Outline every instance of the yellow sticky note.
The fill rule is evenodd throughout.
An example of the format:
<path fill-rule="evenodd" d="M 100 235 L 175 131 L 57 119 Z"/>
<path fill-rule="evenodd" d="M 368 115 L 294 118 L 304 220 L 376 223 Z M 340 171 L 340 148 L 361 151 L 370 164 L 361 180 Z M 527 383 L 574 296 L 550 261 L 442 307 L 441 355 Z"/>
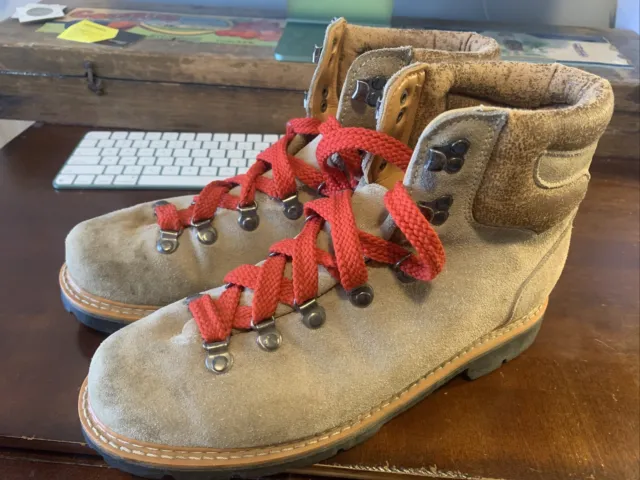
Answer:
<path fill-rule="evenodd" d="M 101 25 L 88 20 L 83 20 L 64 30 L 57 38 L 72 41 L 84 43 L 93 43 L 111 39 L 115 37 L 119 30 L 117 29 Z"/>

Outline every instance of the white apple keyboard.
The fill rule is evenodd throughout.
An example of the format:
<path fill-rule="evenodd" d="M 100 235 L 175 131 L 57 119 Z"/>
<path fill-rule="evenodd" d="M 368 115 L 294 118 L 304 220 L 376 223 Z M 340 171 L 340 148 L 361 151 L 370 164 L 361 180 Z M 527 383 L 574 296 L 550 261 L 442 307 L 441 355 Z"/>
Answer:
<path fill-rule="evenodd" d="M 256 156 L 280 138 L 279 134 L 205 133 L 118 131 L 91 131 L 85 135 L 52 182 L 55 189 L 200 189 L 213 180 L 222 180 L 245 172 L 256 160 Z"/>

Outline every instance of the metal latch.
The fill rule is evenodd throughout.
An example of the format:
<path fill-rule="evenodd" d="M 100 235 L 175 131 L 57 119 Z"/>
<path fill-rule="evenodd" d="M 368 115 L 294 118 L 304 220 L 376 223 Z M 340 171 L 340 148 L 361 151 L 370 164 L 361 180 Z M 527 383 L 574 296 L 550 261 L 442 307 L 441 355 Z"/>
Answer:
<path fill-rule="evenodd" d="M 87 81 L 87 85 L 90 91 L 91 91 L 97 95 L 103 95 L 104 92 L 102 84 L 102 80 L 96 75 L 93 69 L 93 64 L 89 61 L 85 61 L 84 64 L 85 74 Z"/>

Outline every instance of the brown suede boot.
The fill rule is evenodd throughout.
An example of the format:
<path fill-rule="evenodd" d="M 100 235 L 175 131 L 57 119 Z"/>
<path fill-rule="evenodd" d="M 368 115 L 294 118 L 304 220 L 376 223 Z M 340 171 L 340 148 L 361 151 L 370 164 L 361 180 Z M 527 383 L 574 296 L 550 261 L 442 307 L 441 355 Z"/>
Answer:
<path fill-rule="evenodd" d="M 111 332 L 185 296 L 220 284 L 227 271 L 243 263 L 254 263 L 263 258 L 272 242 L 296 235 L 303 224 L 302 211 L 304 202 L 318 197 L 324 188 L 325 179 L 316 162 L 315 147 L 322 137 L 323 121 L 337 116 L 342 126 L 358 126 L 375 129 L 375 109 L 387 79 L 401 68 L 415 61 L 477 61 L 495 58 L 500 54 L 496 42 L 476 34 L 419 30 L 413 31 L 354 26 L 338 19 L 329 26 L 308 97 L 309 118 L 293 120 L 288 127 L 286 136 L 262 154 L 246 173 L 225 181 L 211 183 L 197 197 L 187 196 L 139 205 L 83 222 L 72 230 L 66 240 L 66 261 L 59 278 L 64 306 L 85 324 L 106 332 Z M 356 166 L 353 177 L 360 176 L 360 166 Z M 341 93 L 346 100 L 337 108 Z"/>
<path fill-rule="evenodd" d="M 114 467 L 153 479 L 169 473 L 179 478 L 203 479 L 268 474 L 322 460 L 369 437 L 386 422 L 462 371 L 472 379 L 492 371 L 531 346 L 541 324 L 549 295 L 561 273 L 567 255 L 573 219 L 586 192 L 592 154 L 613 113 L 613 94 L 607 80 L 562 65 L 487 62 L 471 64 L 413 64 L 389 79 L 378 115 L 378 127 L 413 124 L 410 136 L 418 136 L 412 156 L 395 138 L 349 127 L 324 136 L 316 148 L 320 166 L 339 153 L 347 163 L 354 150 L 367 150 L 367 174 L 355 190 L 331 188 L 326 197 L 306 203 L 306 224 L 297 237 L 272 244 L 269 257 L 259 265 L 238 267 L 225 276 L 226 285 L 164 308 L 108 338 L 96 352 L 79 397 L 79 413 L 86 439 Z M 344 175 L 333 169 L 332 185 L 344 185 Z"/>

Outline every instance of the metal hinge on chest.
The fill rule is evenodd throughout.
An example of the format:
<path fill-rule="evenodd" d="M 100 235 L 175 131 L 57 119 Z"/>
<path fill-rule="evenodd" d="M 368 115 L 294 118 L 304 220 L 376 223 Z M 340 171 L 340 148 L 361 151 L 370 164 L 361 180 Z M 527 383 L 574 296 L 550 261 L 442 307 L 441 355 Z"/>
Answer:
<path fill-rule="evenodd" d="M 87 85 L 90 91 L 91 91 L 97 95 L 102 95 L 104 92 L 102 81 L 95 73 L 93 69 L 93 64 L 89 61 L 85 61 L 83 65 L 85 70 L 85 76 L 87 80 Z"/>

